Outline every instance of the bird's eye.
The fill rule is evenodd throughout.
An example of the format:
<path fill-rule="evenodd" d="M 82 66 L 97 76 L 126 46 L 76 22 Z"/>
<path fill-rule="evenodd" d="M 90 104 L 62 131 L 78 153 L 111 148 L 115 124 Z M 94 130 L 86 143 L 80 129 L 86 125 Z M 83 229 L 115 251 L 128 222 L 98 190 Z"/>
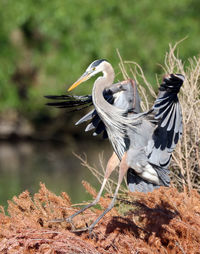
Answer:
<path fill-rule="evenodd" d="M 91 70 L 95 71 L 97 69 L 95 67 Z"/>

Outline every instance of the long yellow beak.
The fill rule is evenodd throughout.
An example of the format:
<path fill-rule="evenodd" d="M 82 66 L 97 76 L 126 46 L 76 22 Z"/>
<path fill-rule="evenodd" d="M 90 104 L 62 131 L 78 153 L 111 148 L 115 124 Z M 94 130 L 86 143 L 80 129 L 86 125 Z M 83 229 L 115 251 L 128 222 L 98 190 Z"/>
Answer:
<path fill-rule="evenodd" d="M 71 85 L 71 87 L 67 90 L 68 92 L 72 90 L 77 87 L 77 86 L 85 81 L 89 78 L 89 74 L 85 74 L 85 72 L 75 83 Z"/>

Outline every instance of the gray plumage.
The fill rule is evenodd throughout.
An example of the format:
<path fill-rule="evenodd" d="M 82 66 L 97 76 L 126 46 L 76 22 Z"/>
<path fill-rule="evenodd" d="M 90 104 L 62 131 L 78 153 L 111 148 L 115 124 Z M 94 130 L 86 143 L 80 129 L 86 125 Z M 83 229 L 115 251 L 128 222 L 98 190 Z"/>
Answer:
<path fill-rule="evenodd" d="M 113 84 L 114 73 L 110 64 L 105 60 L 95 60 L 88 68 L 86 72 L 90 72 L 94 68 L 100 68 L 94 75 L 98 72 L 110 72 L 110 82 L 107 81 L 108 75 L 98 78 L 93 88 L 93 92 L 92 96 L 74 96 L 72 101 L 68 94 L 67 107 L 72 106 L 73 101 L 73 106 L 89 104 L 98 105 L 91 111 L 81 118 L 76 125 L 91 121 L 86 127 L 85 131 L 94 131 L 93 136 L 103 133 L 104 138 L 109 136 L 113 148 L 120 160 L 125 152 L 127 152 L 127 162 L 130 167 L 127 174 L 127 180 L 130 191 L 150 191 L 157 186 L 169 186 L 170 180 L 168 167 L 171 159 L 171 155 L 176 145 L 182 134 L 182 117 L 181 110 L 177 95 L 185 78 L 180 74 L 172 74 L 165 77 L 159 89 L 159 94 L 152 108 L 147 112 L 141 112 L 140 99 L 136 84 L 133 80 L 129 80 Z M 59 106 L 59 103 L 50 103 L 48 105 Z M 100 88 L 97 95 L 94 93 Z M 60 106 L 66 103 L 62 101 Z M 57 95 L 54 99 L 58 99 Z"/>
<path fill-rule="evenodd" d="M 104 74 L 104 76 L 97 79 L 93 87 L 93 94 L 92 92 L 93 103 L 100 117 L 104 123 L 110 140 L 114 150 L 120 160 L 121 160 L 124 153 L 127 152 L 127 165 L 136 172 L 138 176 L 147 181 L 156 185 L 164 185 L 168 186 L 170 182 L 168 168 L 171 158 L 171 154 L 175 147 L 182 133 L 182 119 L 179 101 L 177 95 L 184 79 L 183 75 L 177 74 L 172 74 L 165 77 L 160 87 L 160 92 L 151 110 L 147 112 L 136 114 L 126 115 L 127 111 L 125 109 L 121 109 L 109 104 L 103 97 L 103 91 L 109 83 L 112 84 L 114 73 L 111 66 L 108 62 L 104 61 L 100 63 L 100 69 Z"/>

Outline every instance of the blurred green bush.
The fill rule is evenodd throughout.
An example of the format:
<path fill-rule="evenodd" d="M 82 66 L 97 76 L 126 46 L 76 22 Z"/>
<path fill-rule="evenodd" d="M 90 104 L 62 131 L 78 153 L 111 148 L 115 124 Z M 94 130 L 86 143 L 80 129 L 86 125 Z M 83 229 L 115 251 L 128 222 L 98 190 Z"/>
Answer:
<path fill-rule="evenodd" d="M 0 112 L 10 108 L 14 108 L 29 117 L 43 111 L 48 114 L 48 109 L 44 105 L 44 94 L 58 94 L 65 93 L 67 87 L 79 77 L 91 61 L 100 58 L 105 58 L 113 64 L 117 75 L 116 79 L 122 79 L 118 65 L 119 59 L 116 53 L 118 47 L 123 59 L 137 61 L 142 67 L 147 77 L 151 80 L 155 78 L 155 73 L 160 74 L 162 70 L 158 63 L 162 63 L 169 43 L 174 43 L 186 36 L 189 37 L 179 47 L 181 58 L 186 59 L 199 53 L 200 4 L 198 0 L 170 0 L 166 1 L 160 0 L 155 1 L 145 0 L 127 0 L 121 1 L 109 0 L 101 0 L 97 1 L 87 0 L 22 0 L 18 1 L 12 0 L 0 0 L 0 6 L 1 12 L 0 21 Z M 91 86 L 84 85 L 75 92 L 85 94 L 90 92 Z"/>

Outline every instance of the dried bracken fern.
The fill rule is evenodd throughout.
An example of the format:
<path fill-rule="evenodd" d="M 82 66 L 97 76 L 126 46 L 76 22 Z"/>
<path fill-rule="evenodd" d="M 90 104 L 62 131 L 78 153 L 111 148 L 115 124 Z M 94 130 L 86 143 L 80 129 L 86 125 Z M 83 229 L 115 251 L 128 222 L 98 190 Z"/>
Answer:
<path fill-rule="evenodd" d="M 200 197 L 198 193 L 194 190 L 191 191 L 190 195 L 183 193 L 179 193 L 177 189 L 173 188 L 160 188 L 159 190 L 152 193 L 148 193 L 147 195 L 139 194 L 139 197 L 135 203 L 136 205 L 140 207 L 139 211 L 139 215 L 141 223 L 143 223 L 144 227 L 147 231 L 153 231 L 156 238 L 158 238 L 162 247 L 165 246 L 168 251 L 176 251 L 181 253 L 181 249 L 185 251 L 182 253 L 192 253 L 191 251 L 195 249 L 200 251 L 200 231 L 199 232 L 200 224 Z M 149 237 L 148 242 L 155 246 L 155 244 Z M 130 194 L 129 199 L 131 195 L 134 200 L 136 195 Z M 133 216 L 137 213 L 134 211 Z M 143 217 L 143 222 L 142 222 L 141 217 Z M 143 215 L 140 213 L 143 211 Z"/>
<path fill-rule="evenodd" d="M 57 223 L 51 221 L 58 218 L 64 218 L 69 216 L 77 210 L 71 206 L 70 198 L 66 193 L 62 193 L 61 196 L 57 196 L 47 189 L 44 184 L 41 184 L 39 192 L 35 194 L 32 199 L 27 190 L 17 197 L 13 197 L 13 201 L 8 201 L 8 210 L 9 216 L 6 216 L 3 210 L 0 214 L 0 253 L 98 253 L 93 246 L 87 243 L 71 233 L 66 229 L 72 229 L 68 222 Z M 75 225 L 80 227 L 84 227 L 86 222 L 90 222 L 83 215 L 82 218 L 77 218 Z M 95 215 L 94 213 L 90 212 L 90 217 Z"/>
<path fill-rule="evenodd" d="M 0 214 L 0 253 L 81 253 L 131 253 L 151 254 L 158 253 L 164 254 L 169 253 L 174 253 L 181 254 L 186 253 L 195 254 L 200 253 L 200 196 L 194 189 L 189 195 L 183 192 L 179 193 L 177 189 L 164 187 L 147 194 L 141 193 L 129 193 L 126 199 L 120 199 L 119 206 L 127 206 L 129 211 L 122 217 L 115 208 L 108 214 L 104 218 L 95 228 L 92 236 L 90 239 L 87 232 L 81 233 L 70 233 L 71 225 L 66 222 L 59 223 L 51 222 L 52 219 L 65 217 L 70 215 L 77 210 L 72 206 L 66 193 L 61 196 L 57 196 L 48 190 L 42 183 L 40 189 L 32 199 L 27 191 L 9 201 L 9 216 L 5 215 L 4 210 Z M 93 208 L 74 218 L 74 223 L 76 227 L 83 227 L 91 222 L 98 216 L 101 211 Z M 107 206 L 111 199 L 102 197 L 100 203 L 102 207 Z M 89 184 L 83 183 L 87 190 L 94 196 L 95 190 Z"/>

